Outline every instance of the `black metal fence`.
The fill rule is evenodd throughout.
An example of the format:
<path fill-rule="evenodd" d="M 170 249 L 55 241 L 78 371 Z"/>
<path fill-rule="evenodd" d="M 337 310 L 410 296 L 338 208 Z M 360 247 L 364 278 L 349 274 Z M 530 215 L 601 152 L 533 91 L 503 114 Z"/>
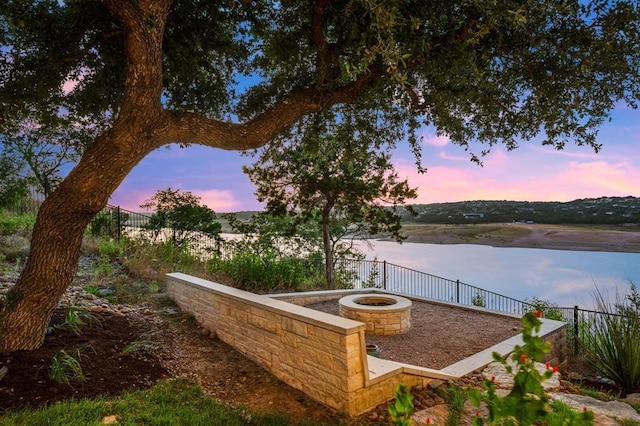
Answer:
<path fill-rule="evenodd" d="M 171 242 L 174 247 L 179 247 L 201 260 L 207 260 L 213 257 L 226 258 L 232 255 L 233 247 L 215 236 L 187 229 L 182 229 L 172 224 L 160 229 L 149 227 L 151 214 L 139 213 L 123 209 L 118 206 L 109 205 L 91 221 L 88 230 L 94 236 L 108 236 L 117 241 L 127 238 L 154 243 L 160 243 Z"/>
<path fill-rule="evenodd" d="M 562 314 L 563 320 L 567 325 L 567 342 L 571 351 L 575 355 L 591 350 L 596 347 L 597 343 L 595 336 L 595 329 L 606 329 L 607 319 L 616 314 L 591 310 L 581 309 L 576 305 L 572 308 L 566 307 L 556 308 Z M 630 316 L 631 321 L 638 319 Z"/>
<path fill-rule="evenodd" d="M 353 283 L 355 288 L 375 287 L 395 292 L 449 302 L 464 305 L 482 307 L 497 311 L 518 314 L 522 314 L 536 308 L 531 304 L 506 296 L 455 280 L 448 279 L 383 261 L 367 260 L 346 260 L 341 264 L 341 268 L 352 271 L 352 275 L 356 277 Z"/>

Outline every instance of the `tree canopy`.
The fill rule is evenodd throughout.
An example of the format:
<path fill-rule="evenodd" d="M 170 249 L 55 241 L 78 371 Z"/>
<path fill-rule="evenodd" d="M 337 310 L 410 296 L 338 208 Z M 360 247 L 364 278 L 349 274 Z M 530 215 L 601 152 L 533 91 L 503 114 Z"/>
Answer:
<path fill-rule="evenodd" d="M 144 202 L 140 207 L 154 210 L 145 227 L 153 232 L 153 239 L 156 240 L 165 228 L 172 231 L 173 245 L 181 248 L 188 244 L 199 232 L 214 238 L 218 238 L 221 231 L 221 225 L 217 220 L 215 212 L 205 205 L 200 203 L 201 198 L 188 191 L 173 190 L 172 188 L 156 191 L 155 195 Z"/>
<path fill-rule="evenodd" d="M 308 114 L 339 105 L 350 105 L 356 110 L 377 110 L 386 118 L 402 121 L 409 131 L 408 142 L 418 149 L 414 129 L 430 123 L 477 158 L 498 142 L 515 149 L 519 142 L 541 136 L 542 142 L 560 148 L 571 141 L 598 149 L 597 129 L 618 101 L 635 107 L 640 97 L 639 12 L 635 0 L 554 1 L 550 0 L 469 1 L 411 0 L 303 0 L 270 1 L 254 0 L 121 0 L 41 1 L 6 0 L 0 4 L 0 133 L 18 116 L 29 113 L 45 126 L 61 114 L 100 131 L 74 168 L 42 206 L 33 234 L 30 256 L 21 276 L 0 310 L 0 352 L 38 347 L 56 303 L 74 277 L 83 230 L 134 166 L 150 152 L 168 143 L 197 144 L 240 151 L 262 146 Z"/>

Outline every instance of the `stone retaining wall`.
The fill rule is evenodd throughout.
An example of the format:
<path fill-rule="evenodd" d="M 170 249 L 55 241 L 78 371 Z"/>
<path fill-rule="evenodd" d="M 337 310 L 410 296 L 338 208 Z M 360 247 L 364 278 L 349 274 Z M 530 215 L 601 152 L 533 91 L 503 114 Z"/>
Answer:
<path fill-rule="evenodd" d="M 353 290 L 262 296 L 180 273 L 167 274 L 167 292 L 182 310 L 193 314 L 198 322 L 218 337 L 286 383 L 302 391 L 324 405 L 351 416 L 363 413 L 393 398 L 396 386 L 401 383 L 410 387 L 426 385 L 434 379 L 456 379 L 491 363 L 493 350 L 506 357 L 516 344 L 522 344 L 521 335 L 515 336 L 478 354 L 440 370 L 412 366 L 367 356 L 365 345 L 365 323 L 309 309 L 301 305 L 340 298 L 346 294 L 353 294 Z M 564 353 L 566 348 L 564 323 L 544 319 L 541 335 L 553 343 L 554 352 L 548 356 L 561 363 L 565 358 Z"/>
<path fill-rule="evenodd" d="M 269 297 L 258 295 L 179 273 L 167 274 L 167 288 L 169 295 L 184 311 L 192 313 L 200 324 L 283 381 L 325 405 L 350 416 L 362 413 L 392 398 L 396 387 L 400 382 L 410 386 L 425 385 L 432 380 L 422 372 L 411 374 L 400 368 L 380 365 L 372 375 L 365 347 L 365 327 L 363 323 L 320 312 Z M 374 364 L 379 360 L 371 359 Z"/>

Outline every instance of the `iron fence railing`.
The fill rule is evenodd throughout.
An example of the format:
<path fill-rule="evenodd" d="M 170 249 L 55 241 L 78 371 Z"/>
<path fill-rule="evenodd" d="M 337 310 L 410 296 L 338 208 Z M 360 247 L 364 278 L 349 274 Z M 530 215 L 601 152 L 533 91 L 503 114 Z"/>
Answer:
<path fill-rule="evenodd" d="M 384 261 L 368 260 L 345 260 L 339 266 L 344 269 L 352 271 L 354 278 L 352 285 L 356 288 L 379 288 L 395 292 L 449 302 L 463 305 L 483 307 L 492 310 L 516 314 L 522 314 L 535 308 L 532 304 L 464 283 L 458 280 L 451 280 Z"/>
<path fill-rule="evenodd" d="M 89 226 L 90 233 L 95 236 L 107 236 L 119 241 L 124 237 L 156 243 L 172 242 L 174 247 L 179 247 L 200 260 L 207 260 L 213 257 L 224 258 L 229 258 L 234 250 L 231 245 L 213 235 L 176 227 L 175 224 L 168 224 L 166 228 L 158 229 L 153 229 L 147 226 L 151 218 L 151 214 L 138 213 L 123 209 L 118 206 L 107 205 L 92 221 Z"/>
<path fill-rule="evenodd" d="M 567 307 L 556 308 L 562 315 L 562 319 L 567 325 L 567 343 L 572 353 L 575 355 L 586 352 L 593 351 L 598 343 L 596 339 L 595 329 L 606 330 L 607 325 L 613 317 L 621 318 L 628 321 L 639 321 L 638 315 L 624 316 L 614 313 L 582 309 L 575 305 L 573 308 Z"/>

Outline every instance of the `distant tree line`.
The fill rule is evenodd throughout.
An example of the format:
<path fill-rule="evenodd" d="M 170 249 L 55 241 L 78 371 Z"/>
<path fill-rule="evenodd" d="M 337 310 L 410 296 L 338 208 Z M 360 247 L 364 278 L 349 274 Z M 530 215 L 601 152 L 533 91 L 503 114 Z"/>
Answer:
<path fill-rule="evenodd" d="M 407 213 L 402 220 L 406 222 L 455 224 L 528 222 L 550 224 L 574 224 L 607 225 L 640 224 L 640 198 L 630 197 L 609 197 L 582 199 L 566 202 L 531 202 L 509 201 L 474 201 L 420 205 L 411 206 L 418 215 L 414 217 Z"/>

